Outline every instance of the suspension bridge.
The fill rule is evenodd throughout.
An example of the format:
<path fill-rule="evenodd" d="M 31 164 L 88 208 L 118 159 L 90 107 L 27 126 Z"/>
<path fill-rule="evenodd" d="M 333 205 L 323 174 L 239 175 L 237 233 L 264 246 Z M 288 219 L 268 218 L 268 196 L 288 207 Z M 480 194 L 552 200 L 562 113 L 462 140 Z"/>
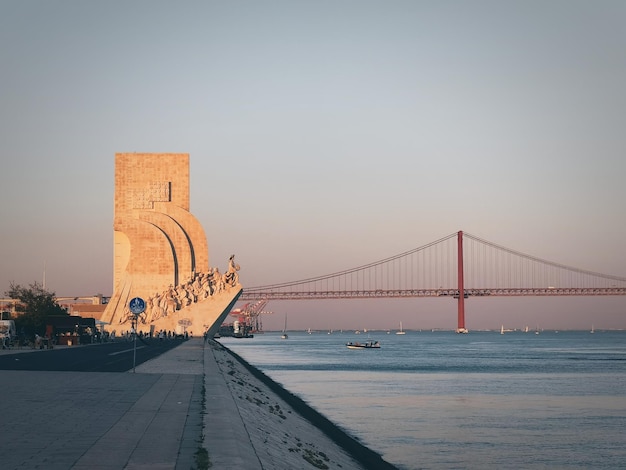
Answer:
<path fill-rule="evenodd" d="M 458 304 L 457 332 L 464 333 L 468 331 L 465 325 L 465 300 L 471 297 L 520 296 L 579 296 L 626 295 L 626 278 L 584 270 L 542 259 L 504 247 L 464 232 L 460 231 L 406 252 L 358 267 L 317 277 L 277 284 L 245 288 L 239 300 L 259 301 L 281 300 L 434 297 L 455 298 Z"/>

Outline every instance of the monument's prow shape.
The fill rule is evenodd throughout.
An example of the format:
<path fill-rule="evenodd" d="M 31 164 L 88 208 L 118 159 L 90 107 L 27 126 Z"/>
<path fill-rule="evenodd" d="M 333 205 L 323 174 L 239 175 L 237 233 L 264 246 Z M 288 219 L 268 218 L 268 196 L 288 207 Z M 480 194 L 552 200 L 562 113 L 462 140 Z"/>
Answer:
<path fill-rule="evenodd" d="M 134 317 L 129 308 L 129 301 L 136 296 L 146 300 L 146 310 L 137 318 L 137 330 L 147 332 L 170 331 L 174 332 L 215 333 L 234 305 L 242 290 L 238 275 L 239 267 L 231 255 L 227 269 L 223 274 L 209 266 L 208 246 L 205 233 L 199 222 L 189 211 L 189 154 L 117 153 L 115 164 L 114 235 L 114 292 L 101 319 L 110 324 L 109 329 L 130 330 Z"/>

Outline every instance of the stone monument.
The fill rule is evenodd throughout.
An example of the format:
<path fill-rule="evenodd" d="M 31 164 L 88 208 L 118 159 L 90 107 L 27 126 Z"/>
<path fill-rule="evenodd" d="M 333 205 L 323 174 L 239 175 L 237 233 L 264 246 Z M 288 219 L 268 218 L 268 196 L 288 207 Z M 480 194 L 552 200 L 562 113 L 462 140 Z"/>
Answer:
<path fill-rule="evenodd" d="M 137 331 L 156 334 L 160 331 L 202 334 L 206 331 L 212 336 L 217 331 L 242 292 L 238 274 L 239 266 L 232 255 L 224 273 L 209 265 L 208 246 L 204 230 L 198 221 L 189 211 L 189 154 L 118 153 L 115 160 L 114 231 L 114 292 L 100 320 L 110 323 L 108 329 L 130 330 L 135 320 Z M 145 311 L 136 317 L 129 309 L 129 301 L 136 297 L 145 300 Z"/>

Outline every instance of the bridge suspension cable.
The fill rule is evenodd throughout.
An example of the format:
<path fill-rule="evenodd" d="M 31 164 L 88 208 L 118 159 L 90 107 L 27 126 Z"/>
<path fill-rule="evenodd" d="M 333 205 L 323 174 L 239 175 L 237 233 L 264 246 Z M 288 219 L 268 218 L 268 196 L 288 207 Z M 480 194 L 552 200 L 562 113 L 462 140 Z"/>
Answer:
<path fill-rule="evenodd" d="M 244 299 L 261 298 L 287 299 L 292 298 L 350 298 L 373 297 L 401 297 L 433 295 L 436 289 L 450 288 L 455 282 L 456 272 L 453 268 L 456 258 L 456 251 L 453 243 L 456 233 L 417 248 L 386 258 L 357 267 L 325 275 L 277 284 L 245 288 L 242 295 Z"/>
<path fill-rule="evenodd" d="M 551 295 L 626 295 L 626 278 L 593 272 L 546 260 L 504 247 L 470 234 L 458 232 L 411 250 L 361 266 L 316 277 L 276 284 L 245 288 L 240 300 L 279 299 L 329 299 L 346 298 L 451 296 L 458 299 L 462 290 L 463 297 L 474 296 Z M 459 285 L 462 271 L 465 275 L 460 290 Z M 458 262 L 460 252 L 462 263 Z"/>
<path fill-rule="evenodd" d="M 605 289 L 626 287 L 626 278 L 586 270 L 550 261 L 504 247 L 470 234 L 464 232 L 466 286 L 475 289 L 489 289 L 493 290 L 506 289 L 596 289 L 601 288 Z"/>

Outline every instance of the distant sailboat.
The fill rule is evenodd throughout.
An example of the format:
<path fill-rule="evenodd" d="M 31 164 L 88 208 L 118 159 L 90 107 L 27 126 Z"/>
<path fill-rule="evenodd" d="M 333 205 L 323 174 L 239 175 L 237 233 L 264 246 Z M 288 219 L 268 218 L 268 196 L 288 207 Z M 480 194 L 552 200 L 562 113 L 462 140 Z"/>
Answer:
<path fill-rule="evenodd" d="M 501 327 L 500 334 L 503 335 L 504 335 L 504 329 L 503 324 Z"/>
<path fill-rule="evenodd" d="M 396 332 L 397 335 L 403 335 L 406 333 L 403 330 L 402 323 L 401 321 L 399 325 L 400 327 L 399 331 Z"/>
<path fill-rule="evenodd" d="M 281 339 L 286 339 L 288 338 L 287 331 L 287 315 L 285 312 L 285 322 L 283 332 L 281 336 Z"/>
<path fill-rule="evenodd" d="M 596 331 L 594 331 L 594 326 L 593 323 L 590 331 L 591 335 L 592 334 Z"/>

